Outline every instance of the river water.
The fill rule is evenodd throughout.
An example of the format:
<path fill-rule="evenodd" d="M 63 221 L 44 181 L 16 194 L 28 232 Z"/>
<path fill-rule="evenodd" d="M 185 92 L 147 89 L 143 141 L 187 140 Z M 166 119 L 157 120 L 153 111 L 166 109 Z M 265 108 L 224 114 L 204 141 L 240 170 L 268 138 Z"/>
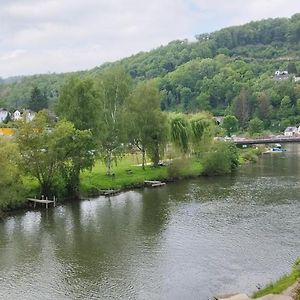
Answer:
<path fill-rule="evenodd" d="M 243 166 L 235 176 L 203 178 L 173 183 L 161 188 L 130 191 L 109 199 L 104 197 L 61 206 L 47 210 L 23 212 L 0 223 L 0 299 L 195 299 L 206 300 L 219 293 L 234 292 L 254 292 L 258 284 L 263 285 L 289 271 L 293 262 L 300 254 L 300 145 L 286 145 L 289 151 L 283 154 L 266 155 L 257 163 Z"/>

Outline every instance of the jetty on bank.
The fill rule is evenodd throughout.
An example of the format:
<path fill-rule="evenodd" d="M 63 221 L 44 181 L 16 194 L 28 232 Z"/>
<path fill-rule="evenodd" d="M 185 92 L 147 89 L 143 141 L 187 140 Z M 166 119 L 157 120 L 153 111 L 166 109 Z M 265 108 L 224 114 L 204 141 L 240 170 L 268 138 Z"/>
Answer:
<path fill-rule="evenodd" d="M 57 200 L 55 196 L 54 196 L 52 200 L 48 199 L 48 197 L 44 198 L 44 197 L 43 195 L 41 199 L 33 198 L 28 198 L 26 199 L 30 202 L 33 202 L 33 205 L 35 209 L 38 202 L 40 204 L 45 204 L 46 209 L 48 209 L 49 205 L 49 204 L 53 204 L 53 208 L 54 207 L 56 206 L 56 202 Z"/>
<path fill-rule="evenodd" d="M 145 180 L 147 181 L 144 181 L 145 186 L 152 187 L 158 187 L 166 185 L 166 183 L 165 182 L 157 181 Z"/>

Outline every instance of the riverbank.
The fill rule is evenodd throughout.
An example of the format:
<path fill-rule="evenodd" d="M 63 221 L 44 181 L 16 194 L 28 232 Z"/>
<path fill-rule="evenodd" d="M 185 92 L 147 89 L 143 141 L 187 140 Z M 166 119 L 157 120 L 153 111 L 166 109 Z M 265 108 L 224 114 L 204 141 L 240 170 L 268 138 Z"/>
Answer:
<path fill-rule="evenodd" d="M 254 293 L 249 297 L 245 294 L 236 294 L 225 296 L 216 296 L 215 299 L 218 300 L 240 300 L 255 299 L 260 300 L 258 299 L 271 300 L 300 300 L 300 257 L 293 265 L 291 273 L 283 276 L 273 283 L 271 283 Z"/>
<path fill-rule="evenodd" d="M 151 180 L 157 180 L 167 182 L 177 181 L 183 179 L 195 178 L 203 175 L 205 160 L 204 158 L 200 159 L 195 157 L 187 157 L 170 160 L 170 158 L 156 168 L 148 163 L 143 171 L 140 157 L 136 155 L 126 155 L 114 168 L 114 176 L 106 176 L 106 167 L 102 162 L 98 161 L 95 165 L 92 170 L 83 172 L 80 177 L 80 191 L 81 197 L 94 197 L 102 194 L 103 190 L 117 190 L 120 192 L 125 191 L 130 189 L 141 188 L 145 186 L 144 181 Z M 23 184 L 24 187 L 22 195 L 17 199 L 10 201 L 8 205 L 0 210 L 0 219 L 4 218 L 6 212 L 13 212 L 14 210 L 25 209 L 28 207 L 27 198 L 37 196 L 39 191 L 38 182 L 31 177 L 23 177 Z M 256 162 L 262 153 L 262 149 L 250 148 L 239 150 L 239 164 L 241 165 L 250 162 Z M 62 199 L 58 194 L 58 202 L 64 202 L 71 199 Z"/>
<path fill-rule="evenodd" d="M 144 181 L 151 180 L 156 180 L 169 182 L 186 178 L 193 178 L 201 175 L 203 170 L 203 164 L 197 158 L 182 158 L 174 160 L 171 162 L 165 162 L 160 166 L 155 168 L 150 165 L 146 165 L 144 171 L 139 163 L 139 160 L 132 156 L 128 156 L 117 164 L 114 170 L 114 176 L 107 176 L 105 167 L 103 163 L 98 162 L 94 168 L 90 171 L 83 172 L 81 175 L 81 193 L 85 196 L 94 196 L 103 190 L 117 190 L 121 191 L 136 188 L 144 187 Z"/>
<path fill-rule="evenodd" d="M 269 284 L 265 287 L 256 292 L 252 295 L 252 298 L 257 298 L 262 297 L 269 294 L 281 294 L 290 287 L 294 285 L 300 278 L 300 259 L 298 259 L 293 265 L 291 273 L 282 277 L 275 282 Z M 300 300 L 300 291 L 299 286 L 298 286 L 294 288 L 298 290 L 296 291 L 291 291 L 291 293 L 295 293 L 296 300 Z"/>

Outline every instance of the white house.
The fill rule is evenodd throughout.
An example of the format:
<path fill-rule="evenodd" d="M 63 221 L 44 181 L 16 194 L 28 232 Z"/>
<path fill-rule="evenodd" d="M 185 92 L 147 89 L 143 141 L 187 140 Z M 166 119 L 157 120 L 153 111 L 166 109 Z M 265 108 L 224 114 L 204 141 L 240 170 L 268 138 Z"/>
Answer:
<path fill-rule="evenodd" d="M 25 110 L 21 110 L 23 111 L 16 110 L 13 114 L 13 119 L 15 120 L 19 120 L 23 118 L 27 121 L 32 121 L 34 118 L 36 113 L 34 111 L 27 109 Z"/>
<path fill-rule="evenodd" d="M 298 128 L 296 127 L 287 127 L 284 132 L 284 136 L 290 137 L 296 135 L 298 132 Z"/>
<path fill-rule="evenodd" d="M 2 108 L 0 108 L 0 123 L 1 123 L 8 117 L 9 113 L 6 109 Z"/>
<path fill-rule="evenodd" d="M 283 71 L 277 70 L 274 75 L 273 78 L 273 80 L 284 80 L 289 79 L 289 75 L 288 71 Z"/>
<path fill-rule="evenodd" d="M 20 120 L 22 118 L 21 113 L 19 110 L 16 110 L 13 114 L 13 120 Z"/>

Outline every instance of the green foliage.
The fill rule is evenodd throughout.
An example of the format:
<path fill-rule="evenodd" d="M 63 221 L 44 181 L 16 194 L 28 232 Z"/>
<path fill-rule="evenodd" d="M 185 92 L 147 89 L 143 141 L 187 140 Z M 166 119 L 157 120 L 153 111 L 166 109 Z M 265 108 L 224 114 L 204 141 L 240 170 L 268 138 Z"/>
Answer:
<path fill-rule="evenodd" d="M 18 149 L 16 144 L 10 141 L 0 138 L 0 192 L 0 210 L 15 207 L 22 202 L 22 197 L 23 188 L 21 178 L 21 173 L 18 167 L 17 162 L 19 155 Z"/>
<path fill-rule="evenodd" d="M 81 79 L 80 77 L 74 75 L 67 78 L 66 79 L 60 90 L 60 94 L 57 102 L 55 108 L 57 114 L 60 118 L 64 118 L 74 124 L 76 128 L 81 130 L 90 129 L 95 133 L 99 130 L 99 126 L 100 102 L 96 92 L 93 80 L 89 78 L 85 79 Z"/>
<path fill-rule="evenodd" d="M 160 159 L 163 157 L 167 142 L 168 142 L 168 121 L 165 115 L 163 114 L 158 114 L 157 117 L 157 121 L 160 125 L 155 128 L 154 127 L 150 136 L 150 141 L 148 145 L 147 146 L 147 152 L 149 157 L 153 163 L 153 167 L 158 167 Z"/>
<path fill-rule="evenodd" d="M 27 174 L 37 179 L 40 189 L 40 194 L 50 197 L 58 193 L 62 194 L 67 192 L 70 197 L 74 196 L 78 196 L 79 182 L 79 175 L 81 170 L 92 167 L 94 160 L 92 136 L 89 131 L 81 131 L 75 128 L 72 123 L 63 120 L 57 123 L 55 127 L 51 128 L 45 112 L 41 110 L 31 122 L 27 122 L 23 121 L 18 129 L 17 141 L 21 155 L 19 159 L 19 167 Z"/>
<path fill-rule="evenodd" d="M 248 162 L 257 162 L 259 157 L 262 153 L 263 152 L 261 148 L 250 148 L 252 147 L 240 150 L 240 159 L 241 163 Z"/>
<path fill-rule="evenodd" d="M 117 161 L 124 153 L 125 148 L 123 143 L 126 141 L 126 126 L 125 121 L 126 101 L 127 101 L 131 91 L 131 80 L 123 68 L 119 67 L 115 67 L 105 71 L 103 75 L 98 79 L 97 86 L 98 93 L 100 100 L 100 113 L 99 117 L 101 121 L 100 125 L 100 129 L 97 135 L 100 141 L 101 155 L 107 166 L 107 175 L 113 175 L 112 166 L 113 161 Z"/>
<path fill-rule="evenodd" d="M 234 143 L 226 142 L 219 142 L 213 144 L 210 151 L 206 155 L 203 162 L 203 174 L 210 176 L 215 175 L 220 175 L 230 173 L 238 167 L 239 163 L 239 158 L 238 151 Z"/>
<path fill-rule="evenodd" d="M 248 129 L 250 134 L 253 135 L 259 133 L 261 133 L 263 130 L 264 126 L 263 121 L 256 117 L 250 120 Z"/>
<path fill-rule="evenodd" d="M 160 107 L 161 96 L 157 87 L 154 81 L 149 81 L 145 82 L 141 82 L 134 90 L 131 97 L 129 99 L 126 110 L 126 124 L 128 140 L 132 145 L 142 152 L 142 167 L 145 168 L 146 151 L 152 149 L 154 140 L 153 135 L 157 132 L 166 132 L 167 128 L 162 128 L 167 125 L 166 122 L 161 120 L 166 118 L 166 115 L 161 112 Z M 164 146 L 166 141 L 159 140 Z M 166 134 L 161 137 L 162 138 L 166 138 Z"/>
<path fill-rule="evenodd" d="M 34 87 L 31 92 L 30 98 L 28 106 L 30 110 L 37 112 L 42 110 L 48 108 L 48 102 L 47 95 L 44 91 L 44 94 L 38 87 Z"/>
<path fill-rule="evenodd" d="M 183 153 L 187 153 L 190 149 L 189 144 L 191 129 L 189 121 L 186 115 L 182 114 L 175 114 L 171 116 L 170 124 L 170 128 L 171 140 L 177 148 L 183 152 Z"/>
<path fill-rule="evenodd" d="M 228 116 L 224 117 L 223 123 L 223 127 L 226 131 L 228 136 L 232 136 L 230 135 L 238 130 L 238 119 L 234 116 L 230 115 L 226 115 Z"/>
<path fill-rule="evenodd" d="M 192 164 L 191 160 L 187 158 L 178 158 L 180 159 L 175 159 L 171 161 L 169 165 L 167 166 L 167 170 L 168 178 L 171 179 L 178 179 L 182 177 L 184 177 L 183 174 L 184 170 L 188 170 L 191 168 L 191 164 Z M 200 172 L 199 173 L 200 175 Z"/>

